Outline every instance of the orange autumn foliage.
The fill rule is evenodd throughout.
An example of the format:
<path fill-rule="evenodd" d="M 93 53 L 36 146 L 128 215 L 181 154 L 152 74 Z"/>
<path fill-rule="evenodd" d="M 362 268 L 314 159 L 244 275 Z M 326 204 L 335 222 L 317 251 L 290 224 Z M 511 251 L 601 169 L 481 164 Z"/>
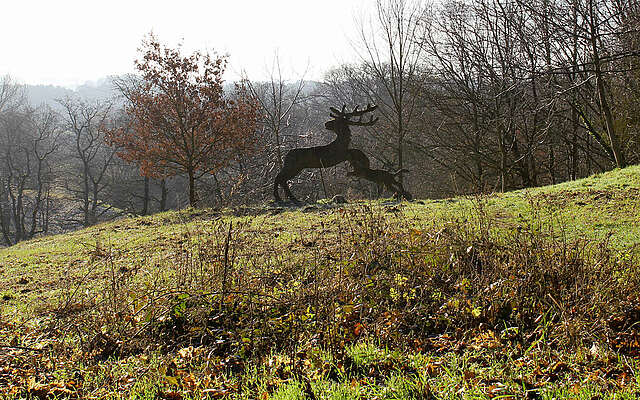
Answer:
<path fill-rule="evenodd" d="M 226 65 L 226 58 L 196 51 L 189 56 L 182 56 L 179 49 L 172 49 L 161 45 L 152 34 L 143 40 L 142 59 L 135 62 L 143 81 L 127 94 L 129 104 L 124 108 L 129 120 L 128 126 L 106 132 L 111 143 L 120 147 L 119 156 L 125 160 L 138 164 L 143 175 L 156 178 L 184 174 L 189 178 L 189 198 L 192 206 L 196 202 L 195 181 L 203 175 L 213 173 L 226 165 L 240 151 L 250 147 L 257 122 L 257 106 L 241 85 L 237 85 L 233 97 L 225 93 L 222 78 Z"/>

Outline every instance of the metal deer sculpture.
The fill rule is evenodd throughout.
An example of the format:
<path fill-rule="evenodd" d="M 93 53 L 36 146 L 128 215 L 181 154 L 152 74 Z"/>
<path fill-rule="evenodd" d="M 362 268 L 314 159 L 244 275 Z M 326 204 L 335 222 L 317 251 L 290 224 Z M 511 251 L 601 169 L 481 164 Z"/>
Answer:
<path fill-rule="evenodd" d="M 412 200 L 412 195 L 404 189 L 403 185 L 394 178 L 401 172 L 409 172 L 405 169 L 393 173 L 385 170 L 370 168 L 370 162 L 367 156 L 359 149 L 349 149 L 350 164 L 354 170 L 348 174 L 368 180 L 377 184 L 378 188 L 380 189 L 384 186 L 390 191 L 395 193 L 395 195 L 402 197 L 408 200 Z"/>
<path fill-rule="evenodd" d="M 378 106 L 369 104 L 365 110 L 359 110 L 357 105 L 352 112 L 345 112 L 346 106 L 340 111 L 330 106 L 330 115 L 333 119 L 326 122 L 325 127 L 335 133 L 337 137 L 330 143 L 326 145 L 307 148 L 298 148 L 290 150 L 285 156 L 282 167 L 274 181 L 274 196 L 277 202 L 283 202 L 277 190 L 282 187 L 287 197 L 295 203 L 299 203 L 289 188 L 288 181 L 299 174 L 305 168 L 324 168 L 333 166 L 345 161 L 350 161 L 349 145 L 351 140 L 350 126 L 373 126 L 379 119 L 372 116 L 366 121 L 361 120 L 364 115 L 375 110 Z"/>

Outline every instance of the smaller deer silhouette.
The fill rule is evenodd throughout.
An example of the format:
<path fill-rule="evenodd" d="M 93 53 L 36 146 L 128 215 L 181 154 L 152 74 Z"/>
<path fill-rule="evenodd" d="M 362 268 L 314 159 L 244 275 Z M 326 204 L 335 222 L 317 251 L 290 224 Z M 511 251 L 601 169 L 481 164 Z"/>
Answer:
<path fill-rule="evenodd" d="M 379 119 L 372 116 L 367 122 L 362 120 L 364 115 L 375 110 L 378 106 L 369 104 L 365 110 L 359 110 L 357 105 L 352 112 L 346 112 L 346 104 L 340 111 L 330 106 L 330 115 L 333 119 L 325 122 L 325 128 L 335 133 L 337 137 L 330 143 L 326 145 L 307 148 L 298 148 L 290 150 L 285 156 L 282 167 L 274 181 L 274 197 L 278 203 L 283 202 L 277 190 L 282 187 L 287 197 L 295 203 L 299 203 L 289 188 L 288 181 L 299 174 L 305 168 L 325 168 L 333 166 L 345 161 L 351 160 L 348 146 L 351 140 L 350 126 L 373 126 Z M 357 116 L 358 120 L 351 120 Z"/>
<path fill-rule="evenodd" d="M 355 176 L 368 180 L 377 184 L 380 192 L 383 186 L 388 190 L 395 193 L 395 195 L 403 197 L 408 200 L 412 200 L 412 195 L 406 191 L 400 182 L 394 178 L 401 172 L 410 172 L 404 168 L 394 173 L 384 170 L 370 168 L 370 162 L 367 156 L 359 149 L 349 149 L 350 161 L 353 171 L 349 172 L 348 175 Z"/>

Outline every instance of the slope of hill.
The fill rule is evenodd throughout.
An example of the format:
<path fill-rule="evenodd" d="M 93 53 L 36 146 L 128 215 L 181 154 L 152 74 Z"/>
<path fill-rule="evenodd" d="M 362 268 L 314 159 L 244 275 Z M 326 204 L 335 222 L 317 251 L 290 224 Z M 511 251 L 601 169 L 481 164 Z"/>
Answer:
<path fill-rule="evenodd" d="M 301 209 L 260 208 L 229 210 L 185 210 L 146 217 L 122 219 L 72 233 L 33 240 L 0 251 L 0 358 L 7 366 L 0 375 L 17 389 L 3 392 L 12 395 L 134 396 L 154 398 L 222 397 L 235 398 L 461 398 L 527 397 L 532 398 L 612 396 L 634 398 L 640 388 L 638 377 L 640 298 L 638 244 L 640 240 L 640 165 L 558 185 L 489 196 L 398 203 L 385 201 L 311 205 Z"/>

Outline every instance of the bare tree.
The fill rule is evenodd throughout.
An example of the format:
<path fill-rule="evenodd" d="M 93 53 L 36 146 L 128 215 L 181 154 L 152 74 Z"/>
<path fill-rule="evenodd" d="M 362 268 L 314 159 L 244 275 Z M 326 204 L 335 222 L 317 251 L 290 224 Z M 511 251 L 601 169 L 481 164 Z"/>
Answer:
<path fill-rule="evenodd" d="M 628 100 L 634 96 L 633 89 L 639 53 L 635 40 L 640 32 L 637 19 L 640 14 L 640 4 L 635 0 L 610 1 L 604 0 L 540 0 L 531 2 L 520 2 L 523 11 L 531 15 L 537 26 L 544 30 L 552 33 L 545 42 L 546 65 L 540 76 L 551 76 L 557 101 L 570 109 L 573 137 L 569 138 L 572 149 L 571 176 L 575 176 L 577 150 L 581 147 L 589 152 L 587 162 L 596 162 L 601 153 L 616 167 L 623 167 L 629 164 L 629 154 L 634 152 L 637 141 L 634 128 L 630 125 L 629 110 L 634 108 Z M 577 129 L 586 132 L 588 136 L 581 138 L 577 136 Z M 591 145 L 591 141 L 595 142 L 600 150 Z"/>
<path fill-rule="evenodd" d="M 22 88 L 14 82 L 11 76 L 5 74 L 0 80 L 0 113 L 8 111 L 23 104 L 24 96 Z"/>
<path fill-rule="evenodd" d="M 587 129 L 609 155 L 613 163 L 618 167 L 624 167 L 628 164 L 622 129 L 625 124 L 621 123 L 614 96 L 615 84 L 623 75 L 636 69 L 633 60 L 637 60 L 640 53 L 637 48 L 624 46 L 623 37 L 639 33 L 638 26 L 625 25 L 625 19 L 638 15 L 638 2 L 632 1 L 577 0 L 558 3 L 556 11 L 557 18 L 554 25 L 563 39 L 572 38 L 580 52 L 577 57 L 573 54 L 564 52 L 560 54 L 559 61 L 578 70 L 580 81 L 571 81 L 571 86 L 577 90 L 593 94 L 587 97 L 583 93 L 582 98 L 588 101 L 576 107 Z M 587 114 L 583 105 L 593 109 L 593 114 Z"/>
<path fill-rule="evenodd" d="M 0 147 L 2 151 L 0 156 L 0 227 L 6 244 L 11 245 L 43 233 L 47 234 L 49 227 L 51 201 L 54 178 L 53 167 L 51 159 L 58 150 L 60 132 L 54 113 L 49 109 L 37 110 L 24 106 L 19 109 L 2 113 L 0 120 Z"/>
<path fill-rule="evenodd" d="M 359 90 L 367 95 L 371 102 L 379 105 L 382 118 L 391 126 L 393 134 L 389 144 L 395 151 L 395 157 L 399 171 L 398 180 L 402 184 L 405 159 L 406 138 L 410 134 L 411 124 L 416 112 L 416 96 L 412 95 L 412 87 L 421 75 L 421 58 L 422 48 L 419 44 L 419 39 L 425 36 L 426 25 L 424 25 L 426 8 L 420 0 L 377 0 L 375 14 L 370 21 L 360 21 L 358 43 L 354 46 L 360 58 L 362 74 L 351 74 L 351 78 L 364 78 L 352 80 L 360 86 Z"/>
<path fill-rule="evenodd" d="M 253 82 L 246 78 L 247 86 L 250 92 L 259 103 L 261 112 L 260 119 L 263 129 L 267 130 L 273 138 L 273 147 L 276 152 L 276 160 L 278 169 L 282 167 L 282 159 L 283 131 L 290 126 L 290 121 L 292 117 L 295 106 L 304 100 L 304 93 L 305 85 L 304 74 L 295 82 L 290 82 L 283 78 L 279 55 L 275 54 L 271 69 L 268 71 L 270 78 L 267 82 Z"/>
<path fill-rule="evenodd" d="M 419 109 L 432 111 L 419 113 L 425 120 L 423 134 L 410 141 L 412 146 L 465 182 L 468 191 L 481 191 L 499 188 L 503 190 L 553 183 L 606 168 L 606 158 L 619 167 L 626 164 L 634 146 L 633 103 L 628 100 L 634 93 L 624 87 L 633 87 L 633 78 L 638 52 L 631 43 L 638 27 L 633 16 L 638 14 L 631 1 L 611 2 L 595 0 L 546 0 L 506 2 L 498 0 L 444 1 L 429 15 L 426 34 L 420 41 L 425 62 Z"/>
<path fill-rule="evenodd" d="M 69 187 L 70 191 L 80 200 L 81 216 L 81 222 L 85 227 L 96 223 L 99 217 L 110 209 L 109 205 L 102 204 L 101 194 L 109 186 L 107 171 L 113 164 L 117 148 L 109 146 L 105 141 L 103 128 L 114 122 L 109 119 L 113 104 L 111 101 L 97 101 L 90 103 L 75 98 L 67 98 L 59 102 L 64 109 L 64 124 L 71 136 L 73 156 L 77 161 L 81 178 L 80 187 Z"/>

